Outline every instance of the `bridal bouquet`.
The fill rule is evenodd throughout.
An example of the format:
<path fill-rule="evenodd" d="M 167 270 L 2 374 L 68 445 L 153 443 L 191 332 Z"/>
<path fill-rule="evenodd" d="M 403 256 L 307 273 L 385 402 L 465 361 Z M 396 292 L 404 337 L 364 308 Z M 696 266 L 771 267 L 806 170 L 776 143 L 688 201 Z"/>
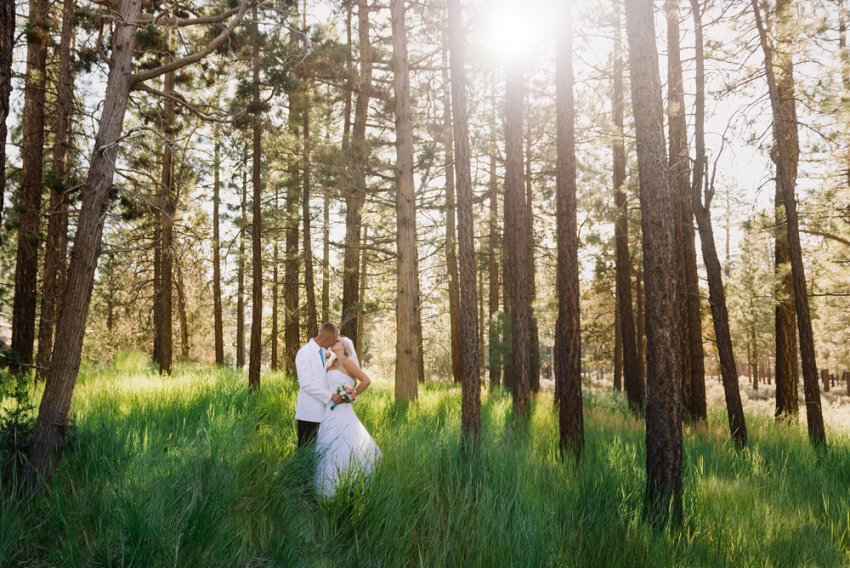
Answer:
<path fill-rule="evenodd" d="M 354 403 L 357 399 L 357 394 L 355 388 L 351 386 L 345 385 L 341 385 L 337 388 L 337 392 L 343 400 L 343 402 L 350 403 Z M 330 410 L 334 410 L 338 403 L 333 403 Z"/>

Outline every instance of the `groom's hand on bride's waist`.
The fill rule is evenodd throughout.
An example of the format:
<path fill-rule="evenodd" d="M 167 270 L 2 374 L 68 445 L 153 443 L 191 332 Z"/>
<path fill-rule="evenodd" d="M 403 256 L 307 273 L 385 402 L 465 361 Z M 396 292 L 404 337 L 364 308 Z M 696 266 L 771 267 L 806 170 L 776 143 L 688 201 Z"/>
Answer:
<path fill-rule="evenodd" d="M 335 393 L 333 393 L 331 398 L 332 402 L 337 403 L 335 404 L 340 404 L 344 402 L 342 398 L 339 394 Z"/>

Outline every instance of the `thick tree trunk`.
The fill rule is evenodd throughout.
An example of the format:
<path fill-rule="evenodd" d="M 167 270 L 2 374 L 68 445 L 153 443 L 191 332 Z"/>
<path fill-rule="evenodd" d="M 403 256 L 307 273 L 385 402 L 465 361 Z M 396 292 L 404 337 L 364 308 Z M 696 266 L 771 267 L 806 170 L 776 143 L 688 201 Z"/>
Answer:
<path fill-rule="evenodd" d="M 397 331 L 395 393 L 396 400 L 415 401 L 418 393 L 417 369 L 419 356 L 415 312 L 418 308 L 416 298 L 415 190 L 413 174 L 413 144 L 407 52 L 407 31 L 405 25 L 405 0 L 391 0 L 393 50 L 392 60 L 395 113 L 397 161 L 396 165 L 397 249 L 398 256 L 397 279 L 397 304 L 396 313 Z"/>
<path fill-rule="evenodd" d="M 676 335 L 679 328 L 673 206 L 673 197 L 668 174 L 663 127 L 663 110 L 652 0 L 627 0 L 625 6 L 631 59 L 630 68 L 640 182 L 640 197 L 642 218 L 647 330 L 646 466 L 647 470 L 646 511 L 654 524 L 670 512 L 675 520 L 682 517 L 682 427 L 680 346 Z"/>
<path fill-rule="evenodd" d="M 244 368 L 245 360 L 245 308 L 244 304 L 245 288 L 245 230 L 247 223 L 247 153 L 243 161 L 241 207 L 241 220 L 240 233 L 239 256 L 237 272 L 237 326 L 236 349 L 236 366 L 240 371 Z"/>
<path fill-rule="evenodd" d="M 690 198 L 691 191 L 690 182 L 687 122 L 685 106 L 680 47 L 679 8 L 679 0 L 666 0 L 665 6 L 667 26 L 668 52 L 668 94 L 669 168 L 671 188 L 673 192 L 673 202 L 675 226 L 674 232 L 678 289 L 677 293 L 679 314 L 679 330 L 678 337 L 681 355 L 681 394 L 684 416 L 690 420 L 691 398 L 691 362 L 688 311 L 688 286 L 686 265 L 685 238 L 685 230 L 692 222 L 691 217 L 686 214 L 686 210 L 690 211 L 691 207 L 685 205 L 685 200 Z"/>
<path fill-rule="evenodd" d="M 443 119 L 444 133 L 446 193 L 446 267 L 448 279 L 449 310 L 452 366 L 453 378 L 455 383 L 462 383 L 462 372 L 460 306 L 457 253 L 456 248 L 456 221 L 454 163 L 451 106 L 451 90 L 449 82 L 449 58 L 448 31 L 446 27 L 444 37 L 442 77 L 443 81 Z"/>
<path fill-rule="evenodd" d="M 6 120 L 9 114 L 9 102 L 11 90 L 11 82 L 13 71 L 12 67 L 15 30 L 15 0 L 8 0 L 0 3 L 0 164 L 6 164 L 5 144 L 7 136 Z M 5 166 L 0 171 L 0 221 L 1 223 L 4 205 L 6 180 L 5 175 Z"/>
<path fill-rule="evenodd" d="M 304 263 L 305 267 L 306 324 L 308 337 L 318 337 L 318 318 L 315 294 L 315 289 L 311 235 L 310 193 L 311 189 L 311 174 L 310 153 L 309 90 L 305 90 L 303 97 L 302 113 L 303 139 L 303 195 L 302 200 Z"/>
<path fill-rule="evenodd" d="M 369 154 L 365 136 L 372 77 L 374 50 L 370 43 L 369 12 L 368 0 L 357 0 L 358 8 L 358 28 L 360 55 L 360 65 L 359 86 L 355 106 L 355 114 L 352 132 L 353 143 L 346 148 L 349 152 L 352 161 L 353 175 L 353 187 L 348 188 L 345 194 L 346 210 L 346 226 L 345 249 L 343 263 L 343 288 L 341 326 L 341 333 L 357 343 L 357 321 L 360 308 L 357 304 L 359 296 L 358 290 L 360 250 L 361 210 L 366 196 L 366 162 Z"/>
<path fill-rule="evenodd" d="M 795 104 L 793 86 L 793 70 L 792 53 L 777 52 L 782 79 L 783 89 L 781 93 L 774 72 L 773 54 L 769 45 L 757 1 L 753 0 L 752 5 L 755 15 L 765 59 L 765 67 L 773 116 L 773 132 L 778 152 L 777 167 L 777 176 L 782 189 L 787 221 L 787 232 L 794 289 L 794 300 L 800 346 L 809 437 L 815 448 L 825 447 L 826 441 L 817 373 L 816 356 L 800 239 L 795 187 L 796 181 L 796 162 L 799 151 L 795 111 L 790 110 Z M 790 2 L 783 2 L 782 10 L 778 14 L 778 20 L 791 17 Z"/>
<path fill-rule="evenodd" d="M 48 26 L 50 3 L 45 0 L 30 0 L 27 41 L 26 70 L 21 148 L 22 167 L 20 177 L 17 247 L 12 322 L 12 350 L 16 353 L 15 368 L 22 369 L 32 364 L 35 333 L 40 211 L 42 199 L 43 185 L 42 179 L 45 111 L 47 45 L 49 41 Z"/>
<path fill-rule="evenodd" d="M 455 166 L 458 203 L 458 238 L 461 324 L 462 382 L 462 405 L 461 438 L 477 448 L 480 441 L 481 420 L 480 415 L 480 371 L 479 332 L 476 315 L 477 298 L 473 216 L 473 196 L 470 163 L 467 99 L 467 80 L 465 67 L 464 32 L 460 0 L 448 0 L 448 18 L 451 78 L 451 89 Z"/>
<path fill-rule="evenodd" d="M 220 216 L 219 212 L 220 204 L 220 155 L 221 145 L 218 128 L 216 128 L 215 135 L 214 158 L 214 186 L 213 209 L 213 253 L 214 317 L 215 355 L 216 365 L 224 365 L 223 313 L 222 308 L 221 269 L 220 234 Z"/>
<path fill-rule="evenodd" d="M 512 363 L 514 371 L 513 397 L 515 413 L 519 416 L 528 417 L 530 409 L 530 320 L 528 254 L 528 222 L 523 177 L 523 139 L 524 71 L 520 64 L 512 63 L 506 71 L 506 182 L 505 225 L 507 230 L 506 241 L 516 245 L 509 247 L 509 271 L 511 282 Z"/>
<path fill-rule="evenodd" d="M 116 142 L 120 137 L 131 86 L 132 57 L 135 44 L 136 27 L 121 22 L 136 22 L 140 13 L 141 0 L 124 0 L 116 6 L 118 14 L 112 40 L 112 64 L 107 82 L 103 107 L 77 223 L 77 230 L 72 249 L 65 294 L 56 332 L 57 338 L 30 447 L 29 458 L 29 477 L 31 482 L 49 481 L 62 455 L 62 441 L 65 435 L 79 366 L 86 323 L 103 230 L 103 219 L 108 204 L 118 150 Z"/>
<path fill-rule="evenodd" d="M 775 248 L 774 255 L 777 284 L 775 313 L 776 383 L 776 419 L 796 422 L 799 414 L 798 390 L 799 374 L 794 291 L 784 193 L 781 177 L 777 176 L 775 187 L 775 222 L 774 227 Z M 796 124 L 796 110 L 793 98 L 793 62 L 789 53 L 780 63 L 776 86 L 777 93 L 782 103 L 781 107 L 787 114 L 787 120 Z M 776 143 L 770 157 L 778 167 L 778 159 L 783 159 L 790 170 L 792 180 L 796 180 L 797 166 L 799 155 L 796 127 L 790 129 L 790 122 L 783 129 L 783 134 L 792 137 L 792 150 L 789 155 L 780 157 Z M 794 49 L 787 38 L 788 18 L 787 12 L 789 1 L 781 0 L 777 4 L 777 45 L 781 45 L 785 51 Z"/>
<path fill-rule="evenodd" d="M 704 132 L 705 109 L 703 33 L 699 0 L 691 0 L 696 32 L 696 63 L 697 75 L 695 131 L 696 158 L 694 164 L 694 176 L 692 188 L 692 202 L 699 229 L 703 258 L 706 269 L 709 291 L 709 298 L 715 332 L 722 381 L 724 389 L 731 435 L 740 448 L 747 445 L 747 432 L 739 388 L 737 368 L 732 344 L 727 307 L 723 283 L 723 272 L 716 249 L 710 213 L 711 199 L 713 195 L 713 188 L 706 186 L 704 203 L 702 193 L 706 163 L 705 139 Z"/>
<path fill-rule="evenodd" d="M 537 321 L 533 306 L 536 295 L 536 266 L 534 258 L 535 240 L 533 228 L 533 202 L 531 158 L 531 137 L 529 132 L 526 137 L 525 182 L 526 193 L 525 202 L 528 231 L 528 249 L 527 253 L 528 271 L 530 327 L 529 358 L 530 388 L 531 392 L 536 393 L 540 391 L 540 368 L 539 335 Z"/>
<path fill-rule="evenodd" d="M 614 373 L 613 386 L 614 390 L 619 392 L 623 390 L 622 383 L 622 332 L 620 322 L 620 317 L 619 310 L 615 308 L 615 314 L 614 330 L 615 334 L 614 343 L 614 354 L 613 359 Z M 619 299 L 615 293 L 615 303 L 618 303 Z"/>
<path fill-rule="evenodd" d="M 255 116 L 252 127 L 253 131 L 252 167 L 252 318 L 249 369 L 249 389 L 253 392 L 259 391 L 262 354 L 262 318 L 263 312 L 262 245 L 261 241 L 262 225 L 262 193 L 261 189 L 262 125 L 259 116 Z M 253 80 L 255 87 L 253 98 L 254 107 L 259 109 L 260 101 L 259 85 L 260 65 L 260 42 L 256 4 L 252 9 L 253 15 Z"/>
<path fill-rule="evenodd" d="M 512 260 L 511 247 L 506 247 L 503 243 L 512 242 L 509 232 L 513 230 L 512 225 L 510 230 L 508 226 L 513 213 L 508 207 L 507 190 L 507 183 L 505 183 L 505 190 L 503 198 L 503 212 L 504 216 L 501 243 L 502 241 L 502 300 L 505 316 L 502 323 L 503 341 L 507 349 L 503 350 L 502 358 L 504 381 L 504 386 L 512 391 L 515 383 L 515 370 L 513 359 L 512 311 L 511 307 L 512 287 L 511 264 Z"/>
<path fill-rule="evenodd" d="M 615 32 L 613 71 L 613 94 L 612 101 L 615 132 L 613 146 L 613 186 L 618 214 L 615 223 L 616 255 L 615 261 L 616 281 L 619 322 L 623 345 L 623 365 L 624 385 L 631 409 L 642 408 L 645 398 L 645 392 L 641 370 L 642 366 L 642 355 L 637 344 L 632 303 L 631 264 L 629 249 L 626 186 L 626 167 L 624 121 L 624 97 L 623 82 L 624 66 L 622 55 L 620 4 L 619 0 L 614 0 Z"/>
<path fill-rule="evenodd" d="M 39 328 L 36 379 L 45 381 L 53 347 L 53 334 L 61 303 L 67 269 L 66 261 L 67 251 L 68 207 L 66 196 L 68 189 L 67 161 L 70 149 L 73 76 L 70 65 L 70 55 L 74 32 L 72 21 L 75 4 L 74 0 L 63 0 L 62 28 L 59 47 L 59 66 L 57 80 L 55 137 L 53 153 L 53 178 L 50 189 L 51 195 L 43 272 L 43 288 Z"/>
<path fill-rule="evenodd" d="M 491 386 L 502 386 L 502 368 L 494 356 L 494 347 L 501 341 L 497 316 L 499 309 L 499 256 L 501 248 L 499 241 L 498 212 L 498 180 L 497 173 L 495 117 L 495 103 L 493 105 L 490 117 L 489 178 L 489 277 L 488 281 L 489 289 L 489 304 L 488 308 L 489 322 L 489 352 L 490 382 Z"/>
<path fill-rule="evenodd" d="M 173 361 L 172 349 L 173 345 L 172 293 L 173 259 L 173 216 L 174 212 L 173 167 L 174 101 L 165 99 L 162 123 L 166 139 L 163 149 L 161 181 L 158 191 L 160 240 L 157 246 L 159 250 L 159 272 L 156 280 L 154 299 L 155 327 L 154 332 L 156 345 L 154 362 L 158 364 L 160 373 L 170 375 Z M 174 71 L 165 74 L 163 90 L 168 93 L 174 90 Z M 172 62 L 170 56 L 166 55 L 164 63 Z"/>
<path fill-rule="evenodd" d="M 580 296 L 579 284 L 578 231 L 576 203 L 575 116 L 571 9 L 569 3 L 560 8 L 556 68 L 557 142 L 556 208 L 557 222 L 557 252 L 556 294 L 558 298 L 558 311 L 555 334 L 555 375 L 559 388 L 559 446 L 562 458 L 567 450 L 572 450 L 576 460 L 580 459 L 584 445 L 584 433 L 581 382 Z"/>

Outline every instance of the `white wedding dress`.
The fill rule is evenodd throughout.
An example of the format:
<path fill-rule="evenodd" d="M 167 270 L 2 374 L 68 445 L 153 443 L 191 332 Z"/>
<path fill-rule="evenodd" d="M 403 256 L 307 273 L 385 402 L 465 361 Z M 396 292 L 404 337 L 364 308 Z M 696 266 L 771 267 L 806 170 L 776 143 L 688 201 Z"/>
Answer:
<path fill-rule="evenodd" d="M 383 456 L 378 446 L 358 418 L 351 403 L 343 403 L 338 405 L 331 411 L 332 401 L 325 406 L 324 415 L 318 431 L 316 449 L 318 453 L 318 461 L 316 473 L 316 484 L 318 492 L 326 498 L 333 498 L 339 483 L 348 483 L 364 476 L 368 476 Z M 335 393 L 340 384 L 354 386 L 354 380 L 339 370 L 329 370 L 326 375 L 327 389 Z"/>

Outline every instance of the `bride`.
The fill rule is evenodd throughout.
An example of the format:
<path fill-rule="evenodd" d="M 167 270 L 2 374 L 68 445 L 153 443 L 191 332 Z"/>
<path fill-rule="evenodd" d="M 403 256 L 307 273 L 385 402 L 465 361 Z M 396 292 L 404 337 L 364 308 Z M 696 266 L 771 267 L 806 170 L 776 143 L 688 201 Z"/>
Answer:
<path fill-rule="evenodd" d="M 337 488 L 342 482 L 350 482 L 362 475 L 368 475 L 381 458 L 381 451 L 358 418 L 351 403 L 342 403 L 333 408 L 329 401 L 324 410 L 324 416 L 318 431 L 317 440 L 318 462 L 316 473 L 318 490 L 325 498 L 333 498 Z M 327 389 L 333 393 L 341 385 L 356 386 L 356 393 L 358 397 L 368 388 L 371 382 L 368 376 L 360 369 L 353 343 L 348 337 L 339 337 L 330 348 L 333 354 L 326 373 Z"/>

